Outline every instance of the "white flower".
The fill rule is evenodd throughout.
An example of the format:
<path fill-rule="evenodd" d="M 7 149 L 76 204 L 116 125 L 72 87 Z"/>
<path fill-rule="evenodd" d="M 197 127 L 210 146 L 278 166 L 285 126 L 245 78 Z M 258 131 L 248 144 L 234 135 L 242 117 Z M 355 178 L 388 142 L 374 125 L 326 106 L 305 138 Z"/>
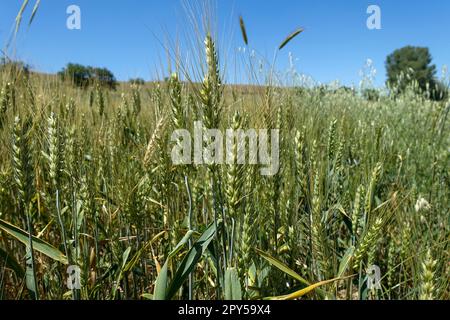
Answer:
<path fill-rule="evenodd" d="M 417 213 L 418 212 L 422 210 L 426 211 L 430 210 L 431 207 L 428 201 L 422 197 L 420 197 L 417 201 L 415 205 L 415 209 Z"/>

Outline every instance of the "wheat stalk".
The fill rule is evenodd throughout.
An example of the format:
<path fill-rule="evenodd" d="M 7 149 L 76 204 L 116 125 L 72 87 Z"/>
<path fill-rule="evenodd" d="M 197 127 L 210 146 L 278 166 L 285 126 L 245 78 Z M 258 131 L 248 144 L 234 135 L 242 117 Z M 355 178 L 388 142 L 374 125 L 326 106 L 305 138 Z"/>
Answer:
<path fill-rule="evenodd" d="M 29 135 L 27 124 L 22 124 L 20 118 L 16 117 L 14 122 L 12 143 L 13 157 L 13 164 L 14 178 L 18 194 L 19 203 L 19 207 L 24 214 L 28 231 L 28 240 L 26 256 L 27 272 L 26 278 L 27 286 L 37 301 L 39 298 L 39 292 L 36 274 L 36 266 L 34 254 L 33 239 L 32 241 L 33 229 L 32 218 L 29 206 L 33 193 L 33 189 L 34 174 L 31 162 L 31 154 L 29 146 L 28 133 Z"/>

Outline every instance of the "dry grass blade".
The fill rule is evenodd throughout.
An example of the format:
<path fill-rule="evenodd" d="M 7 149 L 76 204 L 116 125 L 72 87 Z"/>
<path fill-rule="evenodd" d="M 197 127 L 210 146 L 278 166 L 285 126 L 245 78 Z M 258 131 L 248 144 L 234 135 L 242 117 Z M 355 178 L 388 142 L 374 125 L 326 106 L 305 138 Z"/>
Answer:
<path fill-rule="evenodd" d="M 298 29 L 286 37 L 284 41 L 283 41 L 279 47 L 279 50 L 283 49 L 287 44 L 297 36 L 305 30 L 302 28 L 300 28 Z"/>
<path fill-rule="evenodd" d="M 248 38 L 246 30 L 244 21 L 242 16 L 239 17 L 241 32 L 242 32 L 242 36 L 245 44 L 248 45 Z"/>

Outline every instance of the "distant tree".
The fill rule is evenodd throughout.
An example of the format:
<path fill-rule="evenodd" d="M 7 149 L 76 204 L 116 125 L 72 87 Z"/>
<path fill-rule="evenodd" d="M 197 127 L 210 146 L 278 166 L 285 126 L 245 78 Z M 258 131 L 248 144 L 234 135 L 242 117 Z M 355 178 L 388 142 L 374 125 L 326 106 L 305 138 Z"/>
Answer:
<path fill-rule="evenodd" d="M 143 85 L 145 84 L 145 80 L 141 78 L 133 78 L 129 80 L 130 85 L 131 84 L 138 85 Z"/>
<path fill-rule="evenodd" d="M 89 68 L 90 70 L 91 76 L 94 81 L 97 81 L 100 85 L 108 87 L 115 90 L 117 85 L 117 81 L 113 73 L 109 70 L 105 68 Z"/>
<path fill-rule="evenodd" d="M 390 88 L 395 88 L 398 93 L 402 92 L 410 85 L 414 82 L 417 82 L 418 89 L 423 93 L 428 92 L 430 97 L 434 99 L 445 96 L 445 92 L 440 91 L 445 89 L 435 77 L 437 67 L 432 62 L 432 57 L 427 47 L 419 47 L 407 46 L 395 51 L 386 58 L 386 68 L 388 77 L 387 82 Z"/>
<path fill-rule="evenodd" d="M 70 63 L 58 73 L 60 77 L 64 80 L 68 80 L 72 81 L 75 85 L 81 87 L 85 87 L 89 85 L 92 78 L 90 69 L 80 64 L 76 64 Z"/>
<path fill-rule="evenodd" d="M 72 81 L 75 85 L 81 87 L 85 87 L 97 83 L 103 86 L 108 87 L 112 89 L 116 89 L 117 82 L 115 77 L 113 73 L 109 70 L 105 68 L 96 68 L 88 66 L 84 66 L 80 64 L 69 63 L 65 68 L 58 73 L 64 80 L 68 80 Z"/>

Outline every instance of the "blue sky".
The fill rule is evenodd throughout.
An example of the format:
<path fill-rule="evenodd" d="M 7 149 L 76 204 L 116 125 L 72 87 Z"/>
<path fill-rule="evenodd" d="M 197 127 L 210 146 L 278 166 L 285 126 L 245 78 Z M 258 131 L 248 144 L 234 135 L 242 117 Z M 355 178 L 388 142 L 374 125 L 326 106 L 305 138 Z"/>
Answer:
<path fill-rule="evenodd" d="M 287 34 L 299 27 L 304 27 L 305 31 L 281 52 L 277 59 L 277 69 L 285 69 L 288 65 L 288 53 L 292 51 L 299 72 L 312 76 L 315 80 L 323 83 L 338 80 L 347 85 L 358 84 L 360 80 L 359 72 L 368 58 L 372 59 L 377 70 L 376 85 L 382 85 L 385 79 L 384 61 L 387 55 L 397 48 L 407 45 L 429 46 L 438 70 L 450 63 L 450 42 L 448 38 L 450 6 L 450 0 L 419 1 L 415 0 L 344 0 L 217 0 L 218 32 L 222 47 L 235 49 L 243 44 L 239 32 L 238 16 L 242 14 L 246 23 L 251 48 L 271 60 L 276 48 Z M 129 0 L 125 1 L 89 0 L 42 0 L 41 7 L 31 27 L 25 22 L 14 46 L 16 57 L 30 63 L 37 71 L 56 72 L 69 62 L 110 68 L 119 80 L 126 80 L 132 77 L 154 78 L 157 70 L 166 56 L 160 42 L 166 35 L 175 40 L 186 28 L 182 0 Z M 3 49 L 10 35 L 21 0 L 0 2 L 0 43 Z M 82 30 L 68 30 L 66 26 L 66 8 L 73 3 L 81 8 Z M 382 30 L 369 30 L 366 26 L 367 15 L 366 10 L 371 3 L 381 7 Z M 30 14 L 30 7 L 25 16 L 26 21 Z"/>

